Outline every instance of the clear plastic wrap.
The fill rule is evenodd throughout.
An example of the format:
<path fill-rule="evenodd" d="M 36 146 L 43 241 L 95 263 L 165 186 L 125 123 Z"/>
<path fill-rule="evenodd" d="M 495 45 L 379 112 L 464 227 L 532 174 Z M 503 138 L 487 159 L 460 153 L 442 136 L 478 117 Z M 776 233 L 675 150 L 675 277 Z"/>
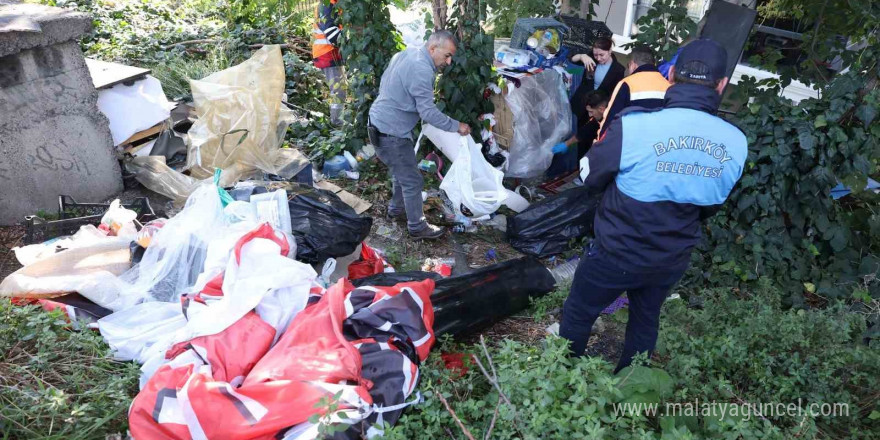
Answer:
<path fill-rule="evenodd" d="M 189 131 L 187 139 L 188 149 L 187 168 L 195 179 L 205 179 L 211 177 L 216 167 L 224 170 L 220 186 L 230 186 L 244 176 L 257 169 L 287 178 L 291 178 L 308 164 L 307 159 L 296 150 L 280 149 L 288 125 L 294 120 L 293 113 L 281 104 L 285 85 L 285 70 L 279 45 L 270 45 L 257 50 L 251 58 L 237 65 L 211 75 L 201 80 L 190 81 L 197 119 Z"/>
<path fill-rule="evenodd" d="M 201 182 L 168 167 L 164 156 L 145 156 L 143 157 L 134 157 L 125 161 L 125 169 L 134 174 L 136 180 L 148 189 L 172 199 L 176 204 L 182 204 Z"/>
<path fill-rule="evenodd" d="M 506 173 L 506 177 L 527 178 L 538 177 L 549 168 L 553 157 L 552 146 L 564 140 L 571 132 L 572 113 L 561 76 L 557 71 L 548 69 L 536 75 L 523 79 L 520 87 L 512 89 L 505 99 L 513 115 L 514 134 L 510 147 L 509 167 Z"/>
<path fill-rule="evenodd" d="M 219 237 L 223 237 L 228 226 L 228 222 L 216 187 L 212 185 L 204 185 L 198 187 L 188 199 L 182 211 L 172 218 L 152 236 L 151 241 L 140 263 L 119 277 L 128 284 L 121 296 L 129 306 L 144 300 L 155 300 L 169 302 L 177 302 L 180 296 L 188 287 L 192 286 L 203 269 L 208 243 Z M 125 307 L 113 307 L 114 311 Z"/>

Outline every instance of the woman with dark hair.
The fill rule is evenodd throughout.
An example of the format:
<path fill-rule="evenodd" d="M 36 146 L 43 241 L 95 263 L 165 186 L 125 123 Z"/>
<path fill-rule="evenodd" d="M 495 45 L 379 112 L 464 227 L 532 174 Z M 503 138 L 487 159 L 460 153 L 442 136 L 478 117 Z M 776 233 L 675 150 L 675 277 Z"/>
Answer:
<path fill-rule="evenodd" d="M 585 65 L 586 71 L 583 81 L 571 100 L 572 111 L 577 118 L 579 126 L 586 122 L 586 104 L 584 99 L 588 92 L 595 90 L 602 90 L 606 96 L 611 96 L 618 82 L 625 77 L 626 69 L 616 58 L 611 51 L 613 44 L 612 39 L 603 37 L 594 41 L 592 49 L 592 58 L 584 54 L 573 57 L 572 61 L 581 62 Z"/>

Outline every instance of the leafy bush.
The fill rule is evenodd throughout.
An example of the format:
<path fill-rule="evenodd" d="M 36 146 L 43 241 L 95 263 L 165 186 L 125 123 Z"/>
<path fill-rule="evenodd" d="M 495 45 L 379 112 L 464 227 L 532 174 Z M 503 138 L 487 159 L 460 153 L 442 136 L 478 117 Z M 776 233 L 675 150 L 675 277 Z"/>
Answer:
<path fill-rule="evenodd" d="M 678 49 L 681 43 L 697 31 L 697 25 L 687 14 L 687 0 L 655 0 L 651 5 L 648 13 L 637 20 L 638 32 L 635 38 L 635 43 L 628 45 L 632 47 L 636 43 L 647 45 L 655 51 L 658 59 L 669 59 Z"/>
<path fill-rule="evenodd" d="M 283 55 L 285 67 L 286 81 L 285 92 L 288 96 L 288 102 L 307 110 L 328 113 L 329 109 L 328 99 L 329 95 L 329 88 L 325 81 L 324 75 L 308 60 L 304 60 L 291 51 Z"/>
<path fill-rule="evenodd" d="M 109 350 L 99 334 L 91 330 L 72 331 L 63 314 L 58 312 L 47 313 L 35 306 L 14 306 L 6 299 L 0 299 L 0 430 L 3 438 L 46 438 L 59 439 L 104 438 L 107 434 L 125 433 L 127 426 L 127 409 L 137 389 L 139 370 L 136 364 L 116 362 L 110 359 Z"/>
<path fill-rule="evenodd" d="M 874 89 L 870 89 L 871 75 L 855 67 L 850 73 L 838 75 L 819 99 L 804 100 L 796 107 L 779 95 L 780 84 L 762 91 L 754 80 L 745 80 L 737 86 L 753 99 L 737 116 L 736 121 L 748 137 L 749 153 L 743 176 L 726 203 L 724 211 L 711 220 L 704 235 L 703 253 L 696 255 L 689 283 L 735 286 L 738 281 L 752 281 L 765 275 L 790 291 L 793 303 L 802 304 L 804 292 L 835 298 L 846 297 L 860 284 L 875 298 L 880 298 L 880 284 L 876 281 L 880 268 L 880 213 L 875 208 L 879 197 L 864 190 L 867 177 L 877 173 L 876 157 L 880 156 L 880 127 L 874 121 L 880 96 L 873 73 Z M 840 180 L 856 191 L 848 200 L 833 201 L 828 191 Z"/>
<path fill-rule="evenodd" d="M 802 307 L 807 300 L 820 304 L 827 298 L 842 298 L 857 290 L 880 299 L 880 215 L 875 208 L 880 197 L 864 191 L 867 178 L 880 176 L 880 126 L 875 122 L 880 101 L 877 30 L 880 7 L 876 2 L 834 2 L 834 14 L 825 14 L 827 2 L 816 0 L 773 0 L 775 10 L 785 10 L 808 23 L 817 24 L 799 47 L 808 55 L 800 67 L 780 69 L 781 78 L 759 81 L 747 77 L 736 86 L 739 101 L 747 103 L 733 119 L 749 139 L 749 155 L 742 177 L 725 204 L 723 211 L 709 222 L 684 284 L 697 289 L 709 286 L 738 286 L 768 276 L 789 293 L 788 302 Z M 639 21 L 640 32 L 635 39 L 654 48 L 667 59 L 695 29 L 682 0 L 664 0 L 655 2 L 651 11 Z M 796 77 L 822 90 L 821 98 L 803 100 L 797 106 L 780 95 L 798 73 L 808 71 L 817 74 Z M 837 57 L 847 72 L 826 79 L 822 61 Z M 828 193 L 839 181 L 854 189 L 854 194 L 845 200 L 834 201 Z M 865 43 L 853 45 L 858 50 L 846 50 L 846 41 Z M 849 40 L 837 37 L 848 34 Z"/>
<path fill-rule="evenodd" d="M 543 17 L 551 16 L 555 14 L 554 2 L 550 0 L 490 0 L 484 3 L 488 5 L 489 9 L 489 13 L 487 25 L 491 27 L 493 35 L 500 38 L 509 38 L 512 34 L 515 23 L 518 18 Z"/>
<path fill-rule="evenodd" d="M 83 39 L 82 45 L 87 56 L 93 56 L 104 60 L 145 66 L 152 65 L 171 60 L 181 55 L 184 51 L 183 47 L 167 48 L 170 44 L 182 41 L 217 37 L 226 26 L 221 19 L 208 13 L 211 8 L 194 0 L 179 2 L 173 2 L 166 0 L 157 0 L 145 2 L 136 1 L 80 0 L 41 0 L 45 4 L 73 9 L 89 13 L 94 17 L 94 28 L 91 35 Z"/>
<path fill-rule="evenodd" d="M 454 119 L 471 125 L 473 134 L 479 134 L 478 118 L 483 114 L 494 112 L 494 106 L 486 97 L 485 92 L 494 75 L 493 60 L 494 38 L 483 31 L 481 23 L 486 14 L 485 4 L 477 0 L 456 0 L 452 7 L 448 22 L 448 28 L 453 31 L 460 42 L 451 66 L 447 68 L 438 81 L 438 108 Z"/>
<path fill-rule="evenodd" d="M 701 291 L 702 309 L 687 308 L 684 301 L 670 301 L 664 306 L 657 361 L 663 370 L 639 365 L 612 376 L 612 365 L 598 358 L 568 359 L 564 339 L 551 337 L 544 340 L 541 347 L 507 340 L 488 350 L 493 366 L 479 345 L 465 346 L 443 343 L 423 367 L 420 387 L 427 401 L 406 413 L 387 434 L 390 439 L 465 437 L 443 400 L 474 438 L 691 438 L 783 439 L 788 438 L 870 438 L 878 428 L 880 384 L 880 351 L 863 343 L 868 317 L 839 304 L 824 310 L 800 311 L 782 308 L 783 293 L 764 279 L 757 290 L 737 294 L 720 289 Z M 775 403 L 794 404 L 809 413 L 811 403 L 849 403 L 849 416 L 830 417 L 757 414 L 743 404 Z M 446 368 L 437 351 L 465 353 L 464 360 L 475 354 L 486 370 L 485 374 L 472 362 L 463 376 Z M 710 415 L 671 414 L 676 405 L 696 402 L 724 404 L 725 411 Z M 536 303 L 535 314 L 562 305 L 564 288 Z M 637 404 L 658 403 L 655 414 Z M 497 375 L 497 389 L 489 378 Z"/>
<path fill-rule="evenodd" d="M 366 128 L 369 109 L 378 94 L 381 77 L 394 54 L 404 49 L 402 37 L 391 22 L 388 7 L 390 0 L 340 0 L 337 5 L 341 10 L 342 35 L 339 44 L 347 71 L 349 92 L 349 97 L 353 98 L 352 107 L 354 130 L 351 140 L 353 149 L 359 148 L 366 137 Z"/>
<path fill-rule="evenodd" d="M 666 371 L 670 372 L 676 384 L 675 402 L 719 400 L 734 403 L 767 403 L 798 404 L 808 412 L 810 403 L 848 404 L 848 416 L 826 417 L 780 417 L 765 413 L 766 421 L 757 416 L 752 426 L 738 430 L 746 438 L 758 438 L 770 434 L 783 434 L 785 438 L 871 438 L 880 428 L 880 405 L 880 353 L 876 339 L 870 348 L 864 344 L 868 317 L 841 303 L 819 310 L 786 310 L 782 305 L 784 293 L 771 286 L 770 280 L 763 279 L 756 290 L 735 293 L 730 289 L 705 290 L 701 296 L 704 305 L 699 309 L 687 309 L 683 301 L 673 301 L 664 306 L 658 350 Z M 700 429 L 691 431 L 715 438 L 722 432 L 706 418 L 699 423 Z"/>

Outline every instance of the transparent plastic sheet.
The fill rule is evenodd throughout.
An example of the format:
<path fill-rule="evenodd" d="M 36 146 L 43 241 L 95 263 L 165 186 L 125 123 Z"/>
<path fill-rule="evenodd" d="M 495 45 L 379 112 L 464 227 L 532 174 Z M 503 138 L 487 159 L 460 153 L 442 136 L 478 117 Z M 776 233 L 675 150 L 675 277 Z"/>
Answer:
<path fill-rule="evenodd" d="M 166 222 L 165 226 L 156 232 L 140 263 L 119 277 L 128 284 L 122 293 L 121 298 L 125 303 L 111 309 L 120 310 L 143 300 L 151 300 L 169 302 L 177 302 L 180 296 L 188 287 L 192 286 L 203 269 L 209 242 L 225 235 L 229 224 L 224 213 L 220 198 L 215 185 L 204 185 L 198 187 L 188 199 L 182 211 Z"/>
<path fill-rule="evenodd" d="M 257 50 L 251 58 L 237 65 L 211 75 L 201 80 L 190 81 L 197 118 L 187 135 L 188 152 L 187 167 L 191 176 L 197 179 L 210 178 L 216 167 L 224 170 L 220 185 L 228 186 L 257 169 L 286 178 L 291 178 L 309 163 L 299 151 L 280 148 L 287 126 L 294 121 L 294 114 L 282 104 L 285 82 L 285 70 L 279 45 L 270 45 Z"/>
<path fill-rule="evenodd" d="M 189 196 L 201 182 L 168 167 L 164 156 L 145 156 L 132 158 L 125 161 L 125 169 L 134 174 L 136 180 L 147 188 L 171 199 L 178 205 L 184 203 Z"/>
<path fill-rule="evenodd" d="M 539 74 L 522 79 L 520 88 L 512 88 L 505 99 L 513 115 L 514 134 L 510 147 L 509 167 L 506 173 L 506 177 L 527 178 L 538 177 L 548 169 L 553 158 L 552 146 L 564 140 L 571 132 L 572 113 L 561 75 L 554 70 L 548 69 Z"/>

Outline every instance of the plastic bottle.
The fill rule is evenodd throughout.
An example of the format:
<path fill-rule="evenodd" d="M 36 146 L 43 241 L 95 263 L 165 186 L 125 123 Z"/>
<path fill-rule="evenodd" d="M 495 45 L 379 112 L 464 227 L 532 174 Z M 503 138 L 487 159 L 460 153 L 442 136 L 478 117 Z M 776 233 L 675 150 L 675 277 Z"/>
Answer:
<path fill-rule="evenodd" d="M 455 220 L 455 224 L 452 228 L 453 233 L 468 233 L 477 231 L 477 226 L 473 224 L 473 222 L 470 218 L 460 215 L 456 215 Z"/>
<path fill-rule="evenodd" d="M 574 278 L 574 275 L 579 263 L 579 259 L 574 259 L 574 260 L 566 262 L 557 266 L 553 268 L 549 269 L 557 284 L 558 285 L 571 280 Z"/>
<path fill-rule="evenodd" d="M 361 162 L 369 160 L 375 156 L 375 148 L 369 144 L 365 144 L 356 154 L 356 161 Z"/>
<path fill-rule="evenodd" d="M 474 225 L 472 225 L 466 226 L 461 224 L 457 224 L 452 227 L 452 232 L 457 233 L 471 233 L 476 232 L 478 228 Z"/>
<path fill-rule="evenodd" d="M 345 158 L 349 165 L 351 170 L 356 170 L 358 166 L 358 162 L 355 157 L 351 153 L 347 151 L 343 151 L 343 157 Z"/>
<path fill-rule="evenodd" d="M 440 264 L 449 265 L 447 266 L 454 267 L 455 265 L 455 258 L 451 257 L 448 257 L 444 258 L 440 258 L 436 259 Z"/>

